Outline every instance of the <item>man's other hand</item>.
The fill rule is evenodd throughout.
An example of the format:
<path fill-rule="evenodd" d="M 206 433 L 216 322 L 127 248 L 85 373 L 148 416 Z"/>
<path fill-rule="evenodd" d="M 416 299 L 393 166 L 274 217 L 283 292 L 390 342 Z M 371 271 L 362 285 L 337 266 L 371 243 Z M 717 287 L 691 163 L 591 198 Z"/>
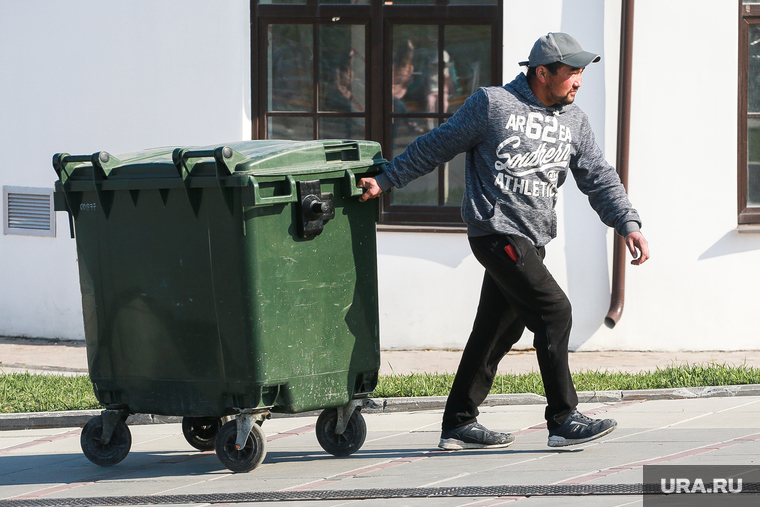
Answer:
<path fill-rule="evenodd" d="M 625 238 L 626 244 L 633 257 L 631 264 L 634 265 L 638 265 L 642 264 L 649 259 L 650 255 L 648 243 L 641 232 L 631 232 Z"/>
<path fill-rule="evenodd" d="M 383 193 L 375 178 L 369 177 L 367 178 L 361 178 L 357 184 L 357 187 L 365 189 L 365 191 L 359 199 L 360 202 L 364 202 L 370 199 L 376 198 Z"/>

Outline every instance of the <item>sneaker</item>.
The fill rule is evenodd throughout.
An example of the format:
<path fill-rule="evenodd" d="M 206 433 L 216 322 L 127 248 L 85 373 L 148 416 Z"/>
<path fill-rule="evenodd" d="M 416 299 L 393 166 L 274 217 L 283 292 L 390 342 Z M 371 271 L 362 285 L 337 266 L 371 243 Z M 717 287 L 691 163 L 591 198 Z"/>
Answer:
<path fill-rule="evenodd" d="M 603 436 L 613 431 L 617 425 L 616 421 L 612 419 L 593 419 L 582 414 L 575 409 L 567 418 L 560 427 L 549 431 L 548 447 L 561 447 L 579 444 L 593 440 Z"/>
<path fill-rule="evenodd" d="M 442 431 L 441 437 L 438 447 L 445 450 L 479 449 L 480 448 L 499 448 L 506 447 L 512 444 L 515 440 L 513 435 L 508 433 L 502 433 L 489 430 L 477 422 L 474 422 L 452 430 L 446 430 Z"/>

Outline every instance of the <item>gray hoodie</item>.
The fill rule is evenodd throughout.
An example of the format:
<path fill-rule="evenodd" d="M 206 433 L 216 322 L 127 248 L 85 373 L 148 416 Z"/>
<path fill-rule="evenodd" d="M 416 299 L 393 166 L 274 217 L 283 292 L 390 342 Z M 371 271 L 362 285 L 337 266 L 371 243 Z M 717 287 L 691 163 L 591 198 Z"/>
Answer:
<path fill-rule="evenodd" d="M 402 188 L 411 181 L 434 170 L 439 164 L 449 161 L 462 152 L 466 152 L 466 187 L 462 205 L 462 218 L 467 225 L 469 235 L 506 234 L 522 236 L 530 240 L 537 246 L 543 246 L 556 236 L 557 224 L 556 212 L 557 190 L 564 182 L 570 169 L 579 187 L 603 222 L 623 236 L 640 228 L 641 222 L 637 212 L 633 209 L 616 172 L 605 160 L 602 151 L 597 145 L 586 114 L 574 104 L 556 107 L 546 107 L 531 92 L 524 74 L 520 73 L 512 82 L 502 87 L 479 88 L 447 122 L 412 142 L 403 153 L 394 158 L 377 180 L 383 190 L 388 191 L 392 186 Z"/>

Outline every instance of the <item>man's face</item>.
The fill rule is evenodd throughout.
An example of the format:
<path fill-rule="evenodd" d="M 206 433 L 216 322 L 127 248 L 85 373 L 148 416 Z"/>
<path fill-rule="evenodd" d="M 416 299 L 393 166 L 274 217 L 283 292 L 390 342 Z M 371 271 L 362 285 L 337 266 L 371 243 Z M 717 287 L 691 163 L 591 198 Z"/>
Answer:
<path fill-rule="evenodd" d="M 573 103 L 576 94 L 582 83 L 582 74 L 585 68 L 574 68 L 564 64 L 561 64 L 557 74 L 553 74 L 545 68 L 545 91 L 552 102 L 556 105 L 568 105 Z"/>

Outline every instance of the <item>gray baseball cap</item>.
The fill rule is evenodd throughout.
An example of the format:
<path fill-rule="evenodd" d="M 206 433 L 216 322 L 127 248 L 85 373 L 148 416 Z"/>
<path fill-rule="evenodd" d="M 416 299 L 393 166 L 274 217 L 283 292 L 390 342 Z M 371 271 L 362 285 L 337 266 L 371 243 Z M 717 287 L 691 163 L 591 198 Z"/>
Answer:
<path fill-rule="evenodd" d="M 562 33 L 550 33 L 538 39 L 531 50 L 528 61 L 519 62 L 519 65 L 533 67 L 559 62 L 575 68 L 583 68 L 590 64 L 600 61 L 601 57 L 598 55 L 590 52 L 584 51 L 576 39 L 568 34 Z"/>

